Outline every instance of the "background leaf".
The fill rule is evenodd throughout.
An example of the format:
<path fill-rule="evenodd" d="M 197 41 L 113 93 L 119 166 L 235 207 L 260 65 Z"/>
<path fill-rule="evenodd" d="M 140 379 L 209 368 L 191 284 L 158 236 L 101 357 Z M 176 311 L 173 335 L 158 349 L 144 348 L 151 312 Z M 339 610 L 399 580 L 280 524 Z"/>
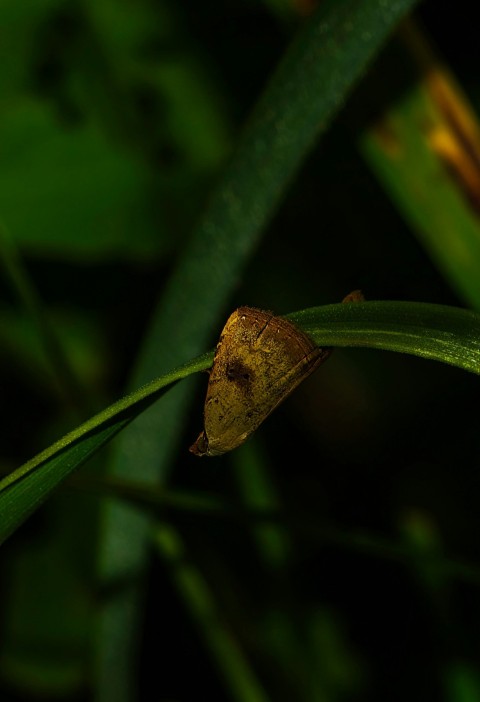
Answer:
<path fill-rule="evenodd" d="M 10 535 L 1 548 L 0 698 L 20 700 L 150 699 L 153 685 L 159 699 L 190 700 L 198 691 L 214 700 L 259 694 L 274 700 L 384 700 L 393 694 L 408 700 L 478 698 L 478 552 L 476 378 L 478 358 L 477 321 L 463 305 L 476 306 L 476 146 L 478 94 L 476 28 L 465 0 L 453 8 L 424 0 L 409 30 L 398 22 L 412 2 L 325 2 L 315 9 L 305 0 L 217 4 L 144 0 L 125 6 L 105 0 L 41 0 L 32 5 L 7 0 L 0 7 L 2 25 L 0 215 L 12 239 L 0 285 L 0 471 L 6 477 L 0 520 Z M 211 347 L 230 309 L 246 304 L 282 314 L 296 309 L 318 342 L 336 344 L 333 356 L 280 407 L 240 451 L 200 462 L 186 450 L 201 428 L 206 376 L 182 380 L 101 452 L 97 447 L 154 398 L 155 385 L 138 396 L 137 388 Z M 86 404 L 75 419 L 68 383 L 54 381 L 59 369 L 39 320 L 44 319 Z M 153 539 L 157 521 L 188 562 L 174 565 Z M 371 302 L 353 312 L 330 304 L 360 287 Z M 214 635 L 194 604 L 203 601 L 219 626 Z M 102 411 L 127 388 L 136 393 L 107 414 Z M 30 460 L 44 446 L 54 446 L 49 458 Z M 53 443 L 76 427 L 67 446 Z M 174 573 L 186 565 L 188 588 Z M 81 471 L 64 480 L 90 454 Z"/>
<path fill-rule="evenodd" d="M 478 162 L 480 151 L 480 131 L 472 109 L 453 77 L 431 49 L 427 39 L 413 23 L 405 23 L 383 60 L 403 67 L 389 88 L 393 98 L 373 117 L 369 114 L 368 123 L 359 138 L 359 147 L 372 169 L 435 262 L 466 302 L 478 308 L 480 304 L 479 282 L 480 278 L 479 262 L 480 258 L 478 208 L 480 181 Z M 411 88 L 398 94 L 400 87 L 411 82 Z"/>
<path fill-rule="evenodd" d="M 315 141 L 344 102 L 346 95 L 395 25 L 414 3 L 409 1 L 386 5 L 375 0 L 360 5 L 350 0 L 323 3 L 306 24 L 289 49 L 258 102 L 220 184 L 213 194 L 203 218 L 184 249 L 164 291 L 139 357 L 132 383 L 138 384 L 171 366 L 173 358 L 183 360 L 201 352 L 242 270 L 253 253 L 283 194 Z M 167 404 L 158 409 L 129 433 L 120 447 L 114 470 L 116 475 L 126 475 L 131 469 L 129 457 L 135 451 L 145 480 L 164 479 L 173 458 L 191 388 L 186 385 L 172 393 Z M 106 533 L 101 571 L 104 581 L 123 579 L 124 573 L 145 570 L 145 521 L 129 511 L 115 505 L 110 508 L 110 525 Z M 117 639 L 106 632 L 105 641 L 110 651 L 103 653 L 102 660 L 114 663 L 119 670 L 128 671 L 124 659 L 135 655 L 128 644 L 114 652 L 110 649 Z M 139 600 L 138 592 L 126 593 L 111 605 L 118 613 L 131 611 L 127 600 Z M 125 558 L 124 549 L 116 547 L 118 533 L 129 533 L 129 557 Z M 118 694 L 128 689 L 128 683 L 119 681 Z M 118 628 L 126 632 L 129 627 L 125 623 Z M 107 621 L 116 617 L 106 612 Z M 104 672 L 102 681 L 112 676 Z M 164 438 L 159 442 L 160 427 Z M 190 294 L 185 294 L 185 280 Z"/>

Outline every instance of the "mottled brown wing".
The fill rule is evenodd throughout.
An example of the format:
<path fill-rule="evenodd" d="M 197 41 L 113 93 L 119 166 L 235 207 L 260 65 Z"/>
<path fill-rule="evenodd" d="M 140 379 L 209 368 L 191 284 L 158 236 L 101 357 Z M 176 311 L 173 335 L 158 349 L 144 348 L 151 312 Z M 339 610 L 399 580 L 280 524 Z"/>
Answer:
<path fill-rule="evenodd" d="M 220 337 L 210 375 L 204 411 L 204 431 L 190 450 L 200 455 L 219 455 L 239 446 L 284 399 L 329 355 L 329 350 L 318 349 L 306 335 L 287 320 L 256 308 L 241 307 L 229 317 Z"/>

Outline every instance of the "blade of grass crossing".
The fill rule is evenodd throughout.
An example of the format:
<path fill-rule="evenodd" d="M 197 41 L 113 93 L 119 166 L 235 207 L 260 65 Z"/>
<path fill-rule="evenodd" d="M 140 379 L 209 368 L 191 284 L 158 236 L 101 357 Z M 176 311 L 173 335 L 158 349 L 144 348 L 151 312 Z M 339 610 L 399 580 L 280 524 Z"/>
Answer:
<path fill-rule="evenodd" d="M 320 5 L 290 48 L 259 103 L 203 219 L 183 253 L 160 302 L 133 377 L 133 385 L 137 385 L 172 366 L 197 354 L 204 348 L 241 272 L 285 191 L 317 137 L 325 130 L 353 86 L 394 27 L 415 4 L 414 0 L 328 0 Z M 120 444 L 114 469 L 119 476 L 141 471 L 141 477 L 150 481 L 165 476 L 174 453 L 189 396 L 186 384 L 173 392 L 170 398 L 129 431 Z M 101 559 L 101 574 L 104 581 L 122 579 L 122 572 L 131 575 L 136 568 L 140 574 L 145 565 L 146 537 L 143 524 L 132 521 L 131 513 L 116 506 L 105 517 L 106 527 Z M 99 658 L 110 663 L 115 660 L 115 670 L 127 673 L 126 661 L 114 655 L 115 639 L 107 634 L 99 647 L 104 649 Z M 129 534 L 128 556 L 114 547 L 116 530 Z M 108 699 L 107 691 L 98 699 Z M 130 689 L 125 680 L 124 691 Z"/>
<path fill-rule="evenodd" d="M 200 572 L 188 558 L 183 544 L 177 532 L 168 524 L 162 524 L 155 527 L 154 540 L 159 556 L 167 563 L 172 578 L 191 616 L 196 623 L 201 634 L 204 638 L 212 656 L 225 680 L 230 696 L 238 702 L 268 702 L 269 698 L 257 678 L 245 656 L 239 643 L 223 621 L 214 598 Z"/>
<path fill-rule="evenodd" d="M 207 353 L 182 367 L 161 377 L 133 393 L 123 398 L 78 427 L 19 468 L 0 480 L 0 543 L 6 539 L 51 493 L 69 474 L 81 465 L 167 390 L 169 385 L 195 371 L 204 369 L 211 365 L 213 354 Z"/>

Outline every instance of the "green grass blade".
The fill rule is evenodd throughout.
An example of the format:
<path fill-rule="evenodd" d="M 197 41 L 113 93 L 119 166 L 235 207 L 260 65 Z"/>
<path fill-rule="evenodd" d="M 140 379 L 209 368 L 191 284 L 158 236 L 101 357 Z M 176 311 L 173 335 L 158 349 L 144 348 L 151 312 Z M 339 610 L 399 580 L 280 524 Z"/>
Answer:
<path fill-rule="evenodd" d="M 82 464 L 165 392 L 173 383 L 195 371 L 204 369 L 211 365 L 212 354 L 206 354 L 165 375 L 115 403 L 75 429 L 57 442 L 0 481 L 0 543 L 40 505 L 65 477 Z"/>
<path fill-rule="evenodd" d="M 480 375 L 480 314 L 453 307 L 420 303 L 396 302 L 364 302 L 353 305 L 338 304 L 308 309 L 287 316 L 296 323 L 319 345 L 364 347 L 402 352 L 448 363 Z M 214 353 L 209 352 L 132 393 L 78 427 L 40 454 L 0 481 L 0 541 L 4 540 L 28 515 L 44 501 L 60 482 L 163 394 L 171 384 L 195 372 L 210 367 Z"/>
<path fill-rule="evenodd" d="M 414 4 L 414 0 L 387 2 L 380 0 L 326 0 L 309 20 L 285 56 L 258 104 L 218 188 L 213 195 L 204 218 L 187 246 L 166 288 L 134 376 L 134 387 L 201 352 L 244 266 L 292 179 L 317 138 L 324 132 L 355 83 L 396 24 Z M 175 392 L 168 403 L 153 416 L 142 444 L 147 448 L 144 465 L 153 462 L 164 471 L 181 425 L 179 421 L 184 405 L 181 392 Z M 168 439 L 158 440 L 159 430 L 166 427 Z M 144 431 L 140 421 L 136 431 Z M 132 431 L 131 445 L 136 442 Z"/>
<path fill-rule="evenodd" d="M 354 85 L 395 26 L 414 5 L 416 0 L 325 0 L 306 23 L 289 49 L 258 104 L 217 189 L 213 193 L 203 219 L 185 247 L 162 297 L 132 379 L 131 387 L 135 387 L 198 354 L 206 347 L 247 262 L 252 255 L 266 226 L 275 212 L 282 197 L 315 141 L 327 128 Z M 141 469 L 141 478 L 152 482 L 165 478 L 174 455 L 190 395 L 187 384 L 182 384 L 149 413 L 148 422 L 142 418 L 125 433 L 118 450 L 114 470 L 117 476 L 128 476 L 132 470 L 130 457 L 135 456 L 136 470 Z M 105 538 L 102 546 L 101 575 L 104 581 L 132 583 L 134 572 L 143 573 L 147 551 L 146 525 L 127 510 L 113 505 L 105 516 Z M 99 627 L 104 633 L 98 656 L 102 680 L 111 681 L 113 670 L 127 676 L 134 650 L 116 655 L 117 640 L 107 625 Z M 106 621 L 116 620 L 115 629 L 127 630 L 118 620 L 123 614 L 119 611 L 117 618 L 112 611 L 105 614 Z M 128 534 L 128 548 L 116 549 L 118 533 Z M 109 699 L 109 689 L 99 689 L 98 702 Z M 123 699 L 128 699 L 129 682 L 125 680 L 119 684 L 124 691 Z M 126 637 L 133 642 L 133 634 Z"/>
<path fill-rule="evenodd" d="M 117 481 L 103 477 L 94 481 L 90 479 L 75 479 L 70 485 L 73 489 L 114 497 L 161 517 L 167 514 L 173 520 L 181 514 L 195 515 L 198 520 L 209 519 L 229 522 L 238 520 L 246 529 L 258 525 L 279 527 L 290 535 L 296 534 L 334 545 L 339 548 L 373 556 L 379 559 L 394 560 L 418 568 L 435 568 L 443 578 L 480 585 L 480 565 L 442 552 L 421 553 L 418 545 L 388 538 L 359 529 L 346 529 L 328 525 L 322 516 L 303 511 L 299 512 L 282 509 L 240 507 L 235 503 L 213 494 L 191 493 L 179 490 L 165 490 L 139 484 L 133 481 Z"/>
<path fill-rule="evenodd" d="M 393 202 L 438 268 L 456 291 L 467 303 L 480 310 L 480 223 L 478 215 L 480 192 L 480 127 L 473 111 L 452 76 L 431 50 L 426 39 L 413 24 L 408 24 L 392 46 L 393 57 L 387 52 L 382 63 L 383 75 L 391 75 L 390 67 L 396 67 L 390 90 L 394 93 L 387 104 L 383 103 L 375 117 L 360 136 L 358 143 L 364 158 Z"/>
<path fill-rule="evenodd" d="M 258 442 L 251 441 L 241 447 L 232 456 L 232 467 L 235 475 L 235 479 L 242 502 L 247 509 L 272 510 L 279 509 L 280 499 L 268 461 L 268 457 L 262 449 Z M 291 548 L 291 544 L 287 533 L 276 525 L 252 525 L 253 533 L 252 533 L 261 561 L 273 570 L 281 572 L 288 564 Z"/>
<path fill-rule="evenodd" d="M 50 368 L 59 393 L 66 405 L 73 404 L 76 410 L 87 410 L 89 405 L 82 386 L 73 369 L 55 332 L 40 298 L 24 266 L 20 253 L 6 228 L 0 222 L 0 270 L 3 269 L 6 279 L 36 328 L 39 338 L 44 348 L 45 356 Z"/>
<path fill-rule="evenodd" d="M 286 316 L 305 330 L 318 345 L 341 346 L 359 346 L 401 352 L 444 362 L 474 373 L 480 373 L 480 315 L 468 310 L 447 306 L 424 303 L 373 301 L 347 305 L 333 305 L 310 309 Z"/>
<path fill-rule="evenodd" d="M 206 581 L 193 563 L 189 561 L 182 542 L 175 530 L 167 524 L 157 525 L 154 535 L 154 541 L 159 554 L 169 567 L 171 575 L 186 607 L 204 639 L 206 644 L 228 687 L 232 699 L 238 702 L 267 702 L 270 698 L 265 692 L 243 652 L 241 646 L 224 621 L 214 596 L 211 592 Z"/>

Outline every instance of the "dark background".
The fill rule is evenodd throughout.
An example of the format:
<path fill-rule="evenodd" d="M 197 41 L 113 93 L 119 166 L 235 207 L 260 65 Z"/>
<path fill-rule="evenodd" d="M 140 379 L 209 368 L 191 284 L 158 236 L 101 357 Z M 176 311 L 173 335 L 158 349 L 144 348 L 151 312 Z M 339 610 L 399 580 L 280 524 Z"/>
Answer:
<path fill-rule="evenodd" d="M 64 396 L 45 357 L 35 327 L 6 275 L 0 278 L 0 469 L 7 473 L 84 419 L 122 395 L 163 287 L 252 108 L 300 21 L 295 11 L 276 12 L 261 0 L 216 2 L 45 2 L 22 8 L 12 0 L 0 8 L 0 216 L 80 382 L 80 408 Z M 186 451 L 200 429 L 206 375 L 198 380 L 168 484 L 171 489 L 214 493 L 232 505 L 247 502 L 241 476 L 247 462 L 260 462 L 273 483 L 276 504 L 290 515 L 283 529 L 254 526 L 247 520 L 179 511 L 170 514 L 224 621 L 272 700 L 480 700 L 478 450 L 477 377 L 441 364 L 387 352 L 339 349 L 266 423 L 242 450 L 218 459 L 200 461 Z M 247 304 L 281 313 L 339 301 L 351 290 L 361 288 L 367 299 L 421 301 L 466 307 L 433 262 L 357 149 L 358 134 L 365 125 L 354 116 L 380 99 L 364 80 L 302 168 L 235 287 L 229 307 Z M 97 518 L 101 494 L 77 488 L 64 489 L 3 546 L 0 564 L 0 696 L 1 700 L 95 700 L 94 609 L 104 594 L 95 587 Z M 140 700 L 236 699 L 165 558 L 149 561 L 134 675 Z M 467 2 L 441 4 L 426 0 L 415 17 L 476 107 L 479 98 L 477 29 Z M 67 540 L 76 565 L 62 574 Z M 90 593 L 80 592 L 75 569 L 92 585 Z M 107 459 L 107 453 L 85 473 L 96 475 Z M 267 557 L 258 542 L 271 538 Z M 63 520 L 76 514 L 76 526 Z"/>

